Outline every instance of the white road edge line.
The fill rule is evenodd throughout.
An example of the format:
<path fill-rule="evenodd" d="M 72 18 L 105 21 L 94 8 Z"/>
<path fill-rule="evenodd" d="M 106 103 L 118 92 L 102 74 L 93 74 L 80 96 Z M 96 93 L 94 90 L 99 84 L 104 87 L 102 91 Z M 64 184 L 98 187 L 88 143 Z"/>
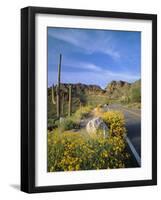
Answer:
<path fill-rule="evenodd" d="M 134 156 L 139 166 L 141 166 L 141 159 L 137 152 L 135 148 L 128 137 L 126 136 L 125 138 Z"/>

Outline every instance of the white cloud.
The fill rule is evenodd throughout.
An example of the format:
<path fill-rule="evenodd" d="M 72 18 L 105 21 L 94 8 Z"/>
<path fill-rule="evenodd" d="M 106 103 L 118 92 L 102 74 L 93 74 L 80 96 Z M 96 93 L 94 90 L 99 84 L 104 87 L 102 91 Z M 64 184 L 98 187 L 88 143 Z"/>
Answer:
<path fill-rule="evenodd" d="M 72 61 L 70 61 L 68 60 L 65 65 L 65 66 L 75 68 L 79 68 L 85 70 L 89 70 L 99 72 L 97 71 L 102 71 L 102 68 L 99 66 L 92 63 L 86 62 L 82 62 L 76 61 L 78 62 Z"/>
<path fill-rule="evenodd" d="M 109 49 L 105 49 L 104 52 L 109 55 L 113 57 L 114 59 L 118 59 L 117 58 L 119 59 L 121 56 L 119 52 L 117 51 L 111 50 L 113 49 L 107 48 Z"/>
<path fill-rule="evenodd" d="M 95 69 L 92 71 L 87 71 L 87 72 L 83 70 L 84 71 L 74 72 L 63 72 L 61 77 L 62 77 L 61 81 L 65 83 L 76 83 L 93 84 L 98 85 L 104 88 L 108 85 L 107 84 L 113 80 L 121 80 L 129 82 L 134 82 L 134 81 L 139 79 L 140 77 L 139 75 L 135 75 L 128 73 L 113 72 L 108 70 L 104 70 L 97 66 L 91 64 L 91 68 Z M 48 76 L 49 81 L 49 85 L 53 84 L 53 80 L 55 84 L 57 81 L 56 76 L 54 76 L 54 72 L 52 71 L 51 70 Z M 90 66 L 89 64 L 88 68 Z M 98 67 L 98 71 L 97 69 Z"/>
<path fill-rule="evenodd" d="M 106 68 L 92 63 L 86 62 L 72 61 L 72 62 L 68 60 L 66 65 L 64 66 L 82 69 L 82 71 L 86 73 L 84 70 L 89 70 L 88 73 L 88 74 L 90 73 L 99 74 L 109 77 L 111 77 L 112 80 L 122 80 L 131 81 L 139 79 L 140 76 L 135 74 L 131 74 L 131 73 L 127 71 L 117 72 L 115 72 L 107 69 L 111 67 L 106 67 Z M 76 73 L 78 73 L 77 71 Z"/>
<path fill-rule="evenodd" d="M 76 46 L 80 46 L 78 45 L 80 44 L 78 38 L 74 37 L 73 36 L 71 33 L 67 32 L 66 33 L 60 32 L 49 31 L 48 34 L 49 36 L 50 34 L 50 36 L 55 38 L 69 43 Z"/>
<path fill-rule="evenodd" d="M 106 54 L 110 56 L 114 59 L 119 59 L 121 56 L 119 51 L 115 48 L 114 47 L 112 43 L 113 43 L 113 39 L 111 35 L 104 34 L 104 32 L 96 32 L 94 33 L 98 33 L 93 36 L 92 37 L 85 32 L 77 30 L 72 29 L 68 29 L 68 30 L 63 32 L 59 31 L 52 30 L 47 33 L 52 37 L 66 42 L 80 48 L 84 50 L 84 53 L 91 54 L 95 52 L 100 52 Z"/>

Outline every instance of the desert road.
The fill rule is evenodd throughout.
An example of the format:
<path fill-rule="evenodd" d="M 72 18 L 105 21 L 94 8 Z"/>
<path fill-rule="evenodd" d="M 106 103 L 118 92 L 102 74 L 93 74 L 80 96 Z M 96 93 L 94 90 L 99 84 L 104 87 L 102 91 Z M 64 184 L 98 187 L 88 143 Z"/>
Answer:
<path fill-rule="evenodd" d="M 126 126 L 127 132 L 127 136 L 131 142 L 136 151 L 140 158 L 141 158 L 141 114 L 140 110 L 134 109 L 125 108 L 124 106 L 116 104 L 112 104 L 108 107 L 112 110 L 119 110 L 124 113 Z"/>

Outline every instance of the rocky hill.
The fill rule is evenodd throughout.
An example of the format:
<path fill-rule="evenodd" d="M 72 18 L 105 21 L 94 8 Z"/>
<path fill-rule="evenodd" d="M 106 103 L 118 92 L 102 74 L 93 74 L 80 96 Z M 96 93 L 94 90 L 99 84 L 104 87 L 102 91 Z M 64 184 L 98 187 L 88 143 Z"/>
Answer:
<path fill-rule="evenodd" d="M 100 86 L 96 85 L 90 85 L 79 83 L 75 84 L 71 84 L 61 83 L 60 88 L 61 93 L 63 93 L 66 100 L 67 98 L 68 100 L 69 85 L 73 86 L 72 87 L 72 96 L 75 97 L 81 98 L 84 96 L 95 95 L 99 95 L 106 96 L 111 99 L 122 99 L 128 97 L 130 97 L 132 92 L 135 90 L 140 90 L 141 86 L 141 80 L 136 81 L 133 83 L 129 83 L 125 81 L 121 81 L 121 80 L 119 81 L 114 81 L 110 82 L 103 90 Z M 52 95 L 51 94 L 51 88 L 48 88 L 48 96 Z M 56 92 L 56 85 L 55 87 L 54 86 Z"/>
<path fill-rule="evenodd" d="M 63 93 L 65 99 L 68 99 L 69 85 L 73 86 L 72 87 L 72 96 L 74 97 L 83 98 L 83 96 L 94 95 L 103 95 L 107 92 L 100 87 L 101 86 L 95 85 L 90 85 L 79 83 L 75 84 L 71 84 L 61 83 L 60 88 L 60 93 Z M 52 95 L 51 94 L 51 88 L 52 87 L 48 88 L 48 96 Z M 56 94 L 56 86 L 54 86 L 54 90 Z"/>
<path fill-rule="evenodd" d="M 99 96 L 99 98 L 98 103 L 102 103 L 102 99 L 103 101 L 105 96 L 106 99 L 106 91 L 102 89 L 101 88 L 100 86 L 96 85 L 90 85 L 79 83 L 75 84 L 71 84 L 61 83 L 60 86 L 60 95 L 64 102 L 64 113 L 66 113 L 68 109 L 69 90 L 69 85 L 73 86 L 72 87 L 72 110 L 73 112 L 81 106 L 79 105 L 88 105 L 94 102 L 97 97 Z M 48 88 L 48 116 L 49 118 L 55 116 L 56 112 L 56 108 L 55 105 L 52 104 L 52 96 L 51 98 L 52 91 L 52 87 Z M 54 87 L 54 95 L 56 98 L 56 84 Z"/>
<path fill-rule="evenodd" d="M 109 83 L 105 89 L 107 92 L 112 94 L 114 91 L 115 90 L 120 89 L 124 87 L 128 87 L 131 86 L 131 83 L 130 83 L 123 81 L 111 81 L 113 82 Z"/>
<path fill-rule="evenodd" d="M 123 101 L 133 101 L 140 102 L 141 100 L 141 80 L 138 80 L 133 83 L 129 83 L 124 81 L 113 81 L 106 86 L 105 91 L 106 89 L 106 94 L 108 95 L 110 99 L 117 99 Z"/>
<path fill-rule="evenodd" d="M 131 85 L 132 84 L 124 81 L 113 81 L 107 85 L 105 89 L 107 94 L 112 98 L 117 98 L 123 95 L 126 95 L 127 91 L 130 89 Z"/>

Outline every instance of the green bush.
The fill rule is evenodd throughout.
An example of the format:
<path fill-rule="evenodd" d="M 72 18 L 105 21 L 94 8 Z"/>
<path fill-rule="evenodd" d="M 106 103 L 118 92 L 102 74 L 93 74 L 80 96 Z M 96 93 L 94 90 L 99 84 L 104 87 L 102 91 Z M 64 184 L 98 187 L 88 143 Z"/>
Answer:
<path fill-rule="evenodd" d="M 85 106 L 80 108 L 74 113 L 73 118 L 78 121 L 79 121 L 84 118 L 88 117 L 88 116 L 92 109 L 92 106 Z"/>
<path fill-rule="evenodd" d="M 51 130 L 58 127 L 58 119 L 57 118 L 53 119 L 49 118 L 48 121 L 48 130 Z"/>
<path fill-rule="evenodd" d="M 138 88 L 137 86 L 136 88 L 132 88 L 131 91 L 131 102 L 141 102 L 141 91 L 140 87 Z"/>
<path fill-rule="evenodd" d="M 62 132 L 68 130 L 75 129 L 79 128 L 79 124 L 72 119 L 73 118 L 68 117 L 66 118 L 64 118 L 59 124 L 59 126 Z"/>

